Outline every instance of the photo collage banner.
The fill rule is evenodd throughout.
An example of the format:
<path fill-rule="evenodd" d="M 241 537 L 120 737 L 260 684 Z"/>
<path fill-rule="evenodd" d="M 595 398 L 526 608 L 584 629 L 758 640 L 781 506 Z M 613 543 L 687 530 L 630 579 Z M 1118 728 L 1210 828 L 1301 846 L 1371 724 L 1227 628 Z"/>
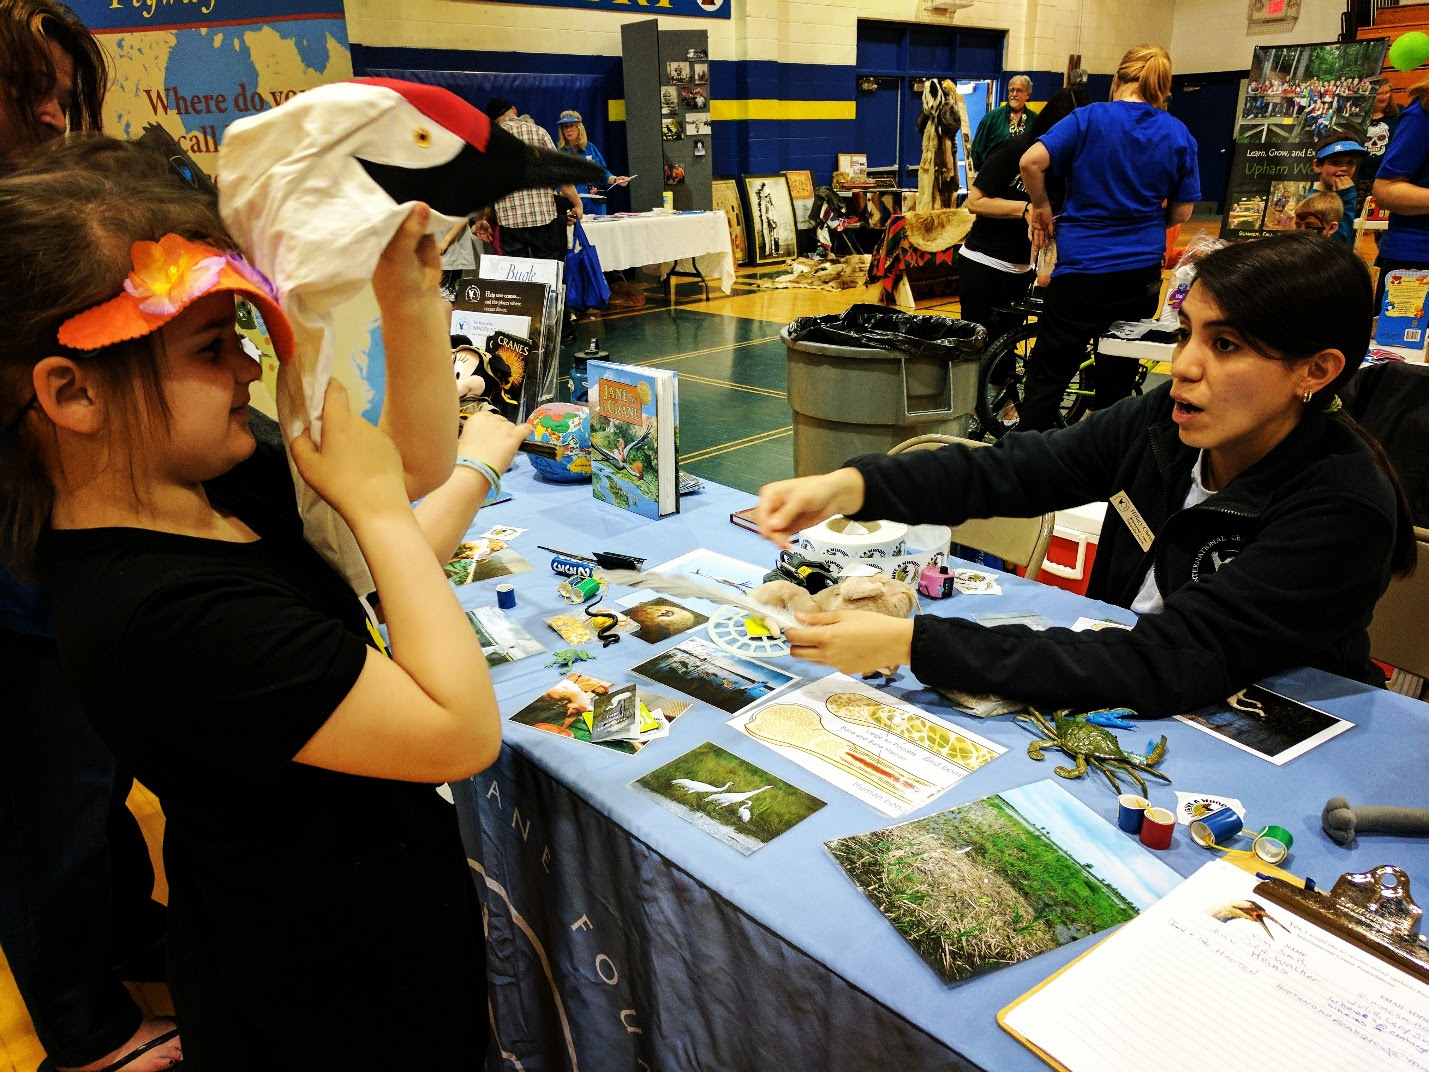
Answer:
<path fill-rule="evenodd" d="M 1385 39 L 1358 42 L 1256 47 L 1237 127 L 1221 234 L 1232 239 L 1258 238 L 1293 228 L 1296 205 L 1311 193 L 1316 180 L 1313 166 L 1315 142 L 1333 131 L 1363 143 L 1384 59 Z"/>

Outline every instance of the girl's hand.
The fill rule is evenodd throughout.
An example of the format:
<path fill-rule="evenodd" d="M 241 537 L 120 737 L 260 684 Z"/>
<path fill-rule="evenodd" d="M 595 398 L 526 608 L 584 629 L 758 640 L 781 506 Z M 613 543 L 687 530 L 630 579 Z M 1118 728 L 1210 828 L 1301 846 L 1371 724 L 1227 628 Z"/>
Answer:
<path fill-rule="evenodd" d="M 630 176 L 619 176 L 614 179 L 614 181 L 612 185 L 627 186 L 630 180 Z"/>
<path fill-rule="evenodd" d="M 833 515 L 855 513 L 863 506 L 864 488 L 862 475 L 855 469 L 844 468 L 828 474 L 776 482 L 763 486 L 754 517 L 761 535 L 785 549 L 790 548 L 790 536 Z"/>
<path fill-rule="evenodd" d="M 372 276 L 372 283 L 379 305 L 386 316 L 390 310 L 401 311 L 441 300 L 438 288 L 441 276 L 441 265 L 435 239 L 425 231 L 431 214 L 427 205 L 418 203 L 412 209 L 382 253 Z"/>
<path fill-rule="evenodd" d="M 514 424 L 495 410 L 485 408 L 466 419 L 460 435 L 458 453 L 463 456 L 473 458 L 489 465 L 499 474 L 506 471 L 520 446 L 535 430 L 533 423 Z"/>
<path fill-rule="evenodd" d="M 785 629 L 793 657 L 834 668 L 844 674 L 857 675 L 908 664 L 911 660 L 911 646 L 914 624 L 912 619 L 900 619 L 868 611 L 841 610 L 796 615 L 803 626 Z"/>
<path fill-rule="evenodd" d="M 322 447 L 317 447 L 306 429 L 289 444 L 294 462 L 302 478 L 351 525 L 355 526 L 354 517 L 370 517 L 390 511 L 410 515 L 412 509 L 407 497 L 402 459 L 389 436 L 350 410 L 346 389 L 335 379 L 329 382 L 324 398 Z"/>

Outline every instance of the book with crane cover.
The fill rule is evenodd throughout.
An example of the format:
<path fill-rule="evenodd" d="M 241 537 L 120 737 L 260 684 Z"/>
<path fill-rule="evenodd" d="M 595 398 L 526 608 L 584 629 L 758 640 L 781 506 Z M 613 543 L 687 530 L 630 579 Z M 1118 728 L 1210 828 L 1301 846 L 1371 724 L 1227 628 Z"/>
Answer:
<path fill-rule="evenodd" d="M 678 377 L 673 371 L 593 360 L 588 363 L 592 488 L 595 498 L 654 520 L 679 511 L 678 434 Z"/>

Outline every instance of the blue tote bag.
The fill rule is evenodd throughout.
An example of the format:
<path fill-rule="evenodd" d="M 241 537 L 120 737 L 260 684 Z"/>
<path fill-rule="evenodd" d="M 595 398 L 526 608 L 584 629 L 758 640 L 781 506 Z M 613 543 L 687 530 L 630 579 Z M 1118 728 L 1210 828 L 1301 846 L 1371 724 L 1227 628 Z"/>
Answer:
<path fill-rule="evenodd" d="M 565 268 L 566 304 L 568 308 L 581 310 L 604 309 L 608 304 L 611 292 L 604 277 L 597 252 L 586 236 L 580 221 L 576 221 L 573 230 L 572 245 L 565 258 Z"/>

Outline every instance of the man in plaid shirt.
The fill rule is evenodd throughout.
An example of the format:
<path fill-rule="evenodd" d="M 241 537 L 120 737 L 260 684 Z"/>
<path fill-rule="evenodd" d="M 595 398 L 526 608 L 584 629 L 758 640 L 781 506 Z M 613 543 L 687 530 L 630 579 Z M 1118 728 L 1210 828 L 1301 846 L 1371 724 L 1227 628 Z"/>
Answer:
<path fill-rule="evenodd" d="M 528 189 L 509 195 L 495 204 L 495 218 L 500 227 L 501 250 L 503 255 L 558 260 L 564 259 L 567 249 L 565 221 L 556 211 L 555 191 L 550 189 Z M 518 116 L 515 105 L 496 96 L 486 106 L 487 116 L 517 138 L 535 147 L 554 151 L 555 147 L 548 133 L 527 116 Z M 560 187 L 560 192 L 571 204 L 571 212 L 578 220 L 583 214 L 581 200 L 573 184 Z M 491 242 L 489 222 L 479 220 L 475 234 L 485 242 Z"/>

